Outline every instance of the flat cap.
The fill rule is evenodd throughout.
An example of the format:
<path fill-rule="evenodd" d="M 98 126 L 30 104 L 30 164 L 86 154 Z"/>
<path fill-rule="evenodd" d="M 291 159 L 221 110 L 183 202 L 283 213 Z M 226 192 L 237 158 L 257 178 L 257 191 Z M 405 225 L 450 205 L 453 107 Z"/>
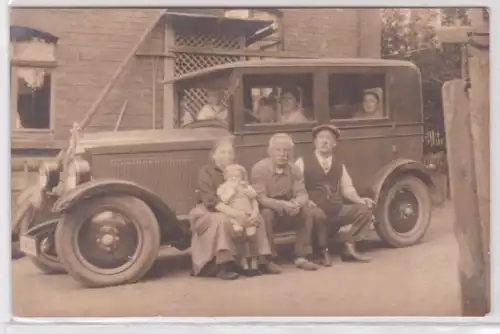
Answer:
<path fill-rule="evenodd" d="M 322 124 L 317 126 L 312 129 L 312 135 L 314 139 L 321 130 L 327 130 L 331 132 L 337 139 L 340 135 L 340 131 L 335 125 L 329 124 Z"/>

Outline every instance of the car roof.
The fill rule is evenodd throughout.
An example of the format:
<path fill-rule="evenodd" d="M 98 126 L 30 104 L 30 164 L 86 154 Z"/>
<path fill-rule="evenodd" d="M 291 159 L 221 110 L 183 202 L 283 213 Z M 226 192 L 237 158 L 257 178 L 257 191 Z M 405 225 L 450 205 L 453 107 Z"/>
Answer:
<path fill-rule="evenodd" d="M 188 73 L 174 78 L 170 80 L 162 81 L 162 83 L 169 83 L 183 81 L 207 76 L 220 73 L 226 71 L 230 71 L 239 68 L 255 68 L 278 67 L 284 68 L 289 67 L 303 67 L 301 68 L 314 67 L 343 66 L 385 67 L 409 67 L 419 70 L 412 62 L 400 60 L 394 60 L 375 58 L 327 58 L 295 59 L 297 58 L 275 59 L 265 59 L 242 61 L 233 62 L 214 66 L 194 71 Z"/>

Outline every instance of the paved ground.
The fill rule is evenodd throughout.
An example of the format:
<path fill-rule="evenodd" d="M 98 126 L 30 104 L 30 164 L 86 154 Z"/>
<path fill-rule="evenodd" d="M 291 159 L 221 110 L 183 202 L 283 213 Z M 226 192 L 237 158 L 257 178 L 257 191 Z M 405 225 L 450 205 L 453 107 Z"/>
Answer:
<path fill-rule="evenodd" d="M 185 257 L 164 255 L 159 258 L 150 277 L 136 284 L 100 289 L 84 289 L 68 275 L 44 276 L 26 259 L 13 261 L 13 313 L 17 316 L 235 316 L 452 316 L 459 315 L 459 289 L 457 275 L 458 250 L 452 231 L 451 209 L 447 207 L 436 209 L 431 227 L 423 243 L 407 249 L 384 249 L 376 242 L 372 243 L 373 262 L 366 264 L 345 264 L 336 259 L 333 267 L 314 272 L 304 272 L 285 264 L 283 275 L 240 279 L 236 281 L 226 282 L 213 279 L 189 277 Z"/>

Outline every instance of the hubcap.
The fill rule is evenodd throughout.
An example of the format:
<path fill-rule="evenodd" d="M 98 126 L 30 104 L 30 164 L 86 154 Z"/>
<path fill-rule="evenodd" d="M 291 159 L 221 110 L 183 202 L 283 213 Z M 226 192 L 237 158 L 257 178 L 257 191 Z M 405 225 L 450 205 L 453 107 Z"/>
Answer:
<path fill-rule="evenodd" d="M 138 248 L 139 242 L 139 237 L 137 231 L 132 222 L 128 220 L 125 216 L 117 212 L 107 211 L 93 216 L 84 223 L 80 231 L 78 238 L 78 244 L 82 257 L 92 265 L 102 269 L 116 269 L 127 265 L 133 257 Z"/>
<path fill-rule="evenodd" d="M 402 234 L 410 232 L 417 226 L 419 219 L 419 201 L 410 189 L 402 188 L 395 192 L 389 203 L 388 210 L 388 215 L 391 225 L 395 232 Z"/>

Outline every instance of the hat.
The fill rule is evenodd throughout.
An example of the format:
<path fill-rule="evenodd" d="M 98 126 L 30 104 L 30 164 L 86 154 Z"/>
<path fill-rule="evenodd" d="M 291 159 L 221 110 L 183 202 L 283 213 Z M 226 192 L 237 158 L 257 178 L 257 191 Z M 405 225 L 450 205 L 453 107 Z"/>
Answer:
<path fill-rule="evenodd" d="M 321 130 L 327 130 L 334 134 L 334 135 L 337 139 L 340 135 L 340 130 L 335 126 L 331 124 L 322 124 L 317 126 L 312 129 L 312 135 L 314 139 Z"/>

